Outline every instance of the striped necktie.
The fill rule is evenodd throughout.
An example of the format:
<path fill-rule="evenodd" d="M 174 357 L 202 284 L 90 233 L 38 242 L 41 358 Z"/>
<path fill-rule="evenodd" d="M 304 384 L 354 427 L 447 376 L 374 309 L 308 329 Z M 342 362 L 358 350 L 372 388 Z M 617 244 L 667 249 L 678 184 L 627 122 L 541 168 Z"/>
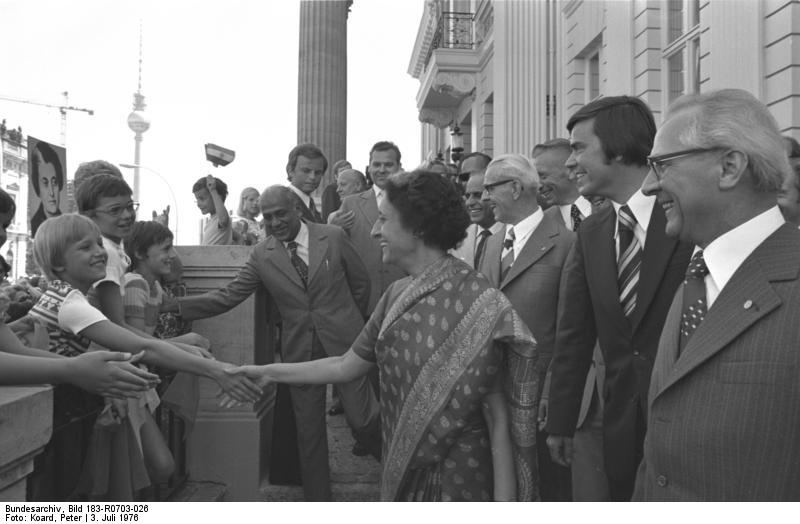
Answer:
<path fill-rule="evenodd" d="M 501 264 L 500 283 L 504 280 L 514 261 L 515 254 L 514 253 L 514 248 L 515 234 L 512 226 L 508 228 L 503 244 L 503 248 L 501 256 Z"/>
<path fill-rule="evenodd" d="M 618 275 L 618 286 L 621 306 L 626 317 L 630 317 L 636 306 L 638 285 L 641 263 L 642 251 L 641 246 L 634 233 L 634 229 L 637 222 L 629 207 L 626 205 L 621 207 L 618 214 L 619 242 Z"/>

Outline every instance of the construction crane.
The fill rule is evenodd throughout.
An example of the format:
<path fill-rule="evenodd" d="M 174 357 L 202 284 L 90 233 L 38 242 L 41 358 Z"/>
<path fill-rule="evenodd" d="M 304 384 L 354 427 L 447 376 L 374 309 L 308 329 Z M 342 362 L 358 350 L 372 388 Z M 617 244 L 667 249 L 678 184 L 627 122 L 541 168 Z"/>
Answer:
<path fill-rule="evenodd" d="M 0 100 L 10 101 L 15 102 L 47 107 L 58 109 L 61 115 L 61 145 L 66 148 L 66 137 L 67 111 L 78 111 L 88 113 L 89 115 L 93 115 L 94 111 L 90 109 L 82 108 L 69 105 L 68 92 L 64 91 L 62 94 L 64 98 L 64 102 L 63 105 L 58 105 L 45 103 L 0 95 Z"/>

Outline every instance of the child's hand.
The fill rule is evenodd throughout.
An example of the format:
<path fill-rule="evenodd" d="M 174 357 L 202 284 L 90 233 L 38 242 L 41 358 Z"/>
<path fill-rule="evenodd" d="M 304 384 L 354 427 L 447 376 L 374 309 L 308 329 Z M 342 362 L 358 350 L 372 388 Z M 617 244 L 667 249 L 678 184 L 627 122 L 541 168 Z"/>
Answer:
<path fill-rule="evenodd" d="M 132 356 L 128 353 L 124 353 L 104 351 L 93 351 L 68 359 L 71 369 L 67 375 L 70 383 L 90 392 L 113 398 L 122 399 L 126 397 L 136 398 L 141 393 L 157 385 L 160 381 L 158 376 L 134 365 L 143 357 L 144 351 Z"/>
<path fill-rule="evenodd" d="M 210 193 L 216 192 L 217 189 L 216 184 L 216 180 L 213 176 L 209 174 L 206 178 L 206 184 L 207 188 Z"/>

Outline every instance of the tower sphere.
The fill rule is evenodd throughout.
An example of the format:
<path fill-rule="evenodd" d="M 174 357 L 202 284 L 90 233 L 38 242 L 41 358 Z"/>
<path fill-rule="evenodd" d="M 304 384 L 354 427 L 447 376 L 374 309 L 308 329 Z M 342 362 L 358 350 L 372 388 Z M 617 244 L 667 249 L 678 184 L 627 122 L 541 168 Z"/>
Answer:
<path fill-rule="evenodd" d="M 150 125 L 150 121 L 144 113 L 143 111 L 138 111 L 138 110 L 130 113 L 127 120 L 128 125 L 131 130 L 137 133 L 144 133 L 149 129 Z"/>

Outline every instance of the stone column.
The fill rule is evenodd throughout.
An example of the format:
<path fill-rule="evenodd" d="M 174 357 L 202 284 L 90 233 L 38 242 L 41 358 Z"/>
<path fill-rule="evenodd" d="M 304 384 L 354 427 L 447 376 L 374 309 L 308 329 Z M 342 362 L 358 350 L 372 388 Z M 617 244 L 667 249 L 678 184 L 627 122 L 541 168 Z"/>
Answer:
<path fill-rule="evenodd" d="M 305 0 L 300 3 L 299 56 L 297 139 L 298 143 L 311 142 L 320 147 L 328 159 L 329 167 L 338 160 L 346 158 L 347 107 L 347 16 L 352 0 L 338 0 L 324 1 Z M 316 193 L 320 195 L 325 186 L 333 180 L 331 174 L 327 172 Z"/>
<path fill-rule="evenodd" d="M 187 441 L 187 469 L 191 481 L 214 482 L 225 484 L 227 491 L 226 501 L 261 501 L 260 487 L 269 467 L 269 452 L 271 445 L 273 407 L 275 399 L 275 388 L 271 385 L 260 402 L 225 410 L 218 406 L 217 393 L 219 389 L 215 382 L 206 378 L 200 378 L 200 399 L 196 421 Z M 270 305 L 265 294 L 259 291 L 231 310 L 216 317 L 193 321 L 192 330 L 208 338 L 211 342 L 212 352 L 219 360 L 236 364 L 263 364 L 273 362 L 277 315 L 267 312 Z M 252 248 L 241 246 L 179 246 L 177 250 L 184 266 L 183 278 L 190 296 L 219 288 L 231 281 L 246 262 Z"/>
<path fill-rule="evenodd" d="M 53 410 L 52 389 L 48 387 L 0 387 L 0 502 L 24 502 L 26 498 L 26 478 L 33 470 L 33 459 L 39 454 L 52 436 L 52 416 Z"/>

